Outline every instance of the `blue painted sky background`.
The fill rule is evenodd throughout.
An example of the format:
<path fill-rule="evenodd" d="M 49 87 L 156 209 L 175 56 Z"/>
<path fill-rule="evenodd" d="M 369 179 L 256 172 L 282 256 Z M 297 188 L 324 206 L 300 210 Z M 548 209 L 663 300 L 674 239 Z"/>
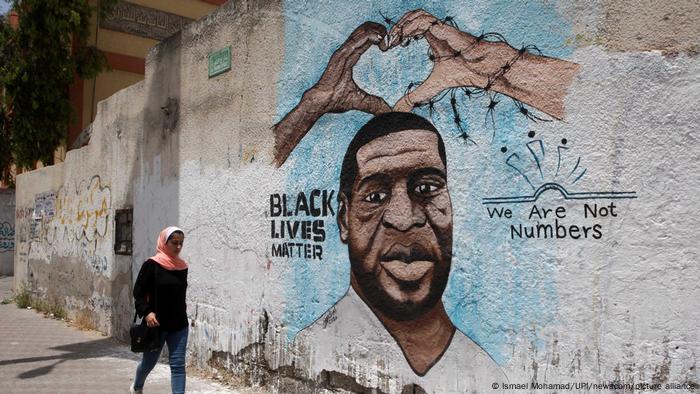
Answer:
<path fill-rule="evenodd" d="M 465 122 L 465 129 L 478 145 L 468 144 L 461 139 L 453 121 L 448 98 L 437 104 L 432 119 L 445 139 L 448 158 L 448 180 L 454 212 L 454 238 L 452 272 L 443 299 L 453 322 L 502 364 L 508 361 L 513 342 L 519 333 L 532 332 L 531 341 L 538 343 L 536 328 L 551 324 L 557 307 L 554 264 L 545 251 L 553 246 L 544 240 L 537 243 L 511 242 L 505 237 L 493 235 L 496 229 L 480 201 L 484 197 L 518 195 L 531 192 L 529 186 L 504 164 L 505 156 L 499 149 L 506 145 L 510 152 L 526 153 L 527 132 L 534 126 L 518 114 L 510 100 L 504 97 L 495 114 L 495 131 L 486 120 L 486 98 L 460 102 L 461 115 Z M 545 55 L 567 58 L 573 50 L 564 43 L 571 33 L 570 23 L 558 16 L 554 3 L 538 1 L 516 2 L 508 0 L 471 2 L 459 1 L 368 1 L 347 5 L 341 2 L 304 1 L 285 1 L 285 59 L 278 83 L 278 117 L 282 117 L 297 104 L 302 94 L 318 80 L 331 55 L 356 27 L 366 21 L 382 22 L 381 12 L 397 21 L 407 11 L 422 8 L 438 17 L 453 16 L 461 30 L 477 35 L 492 31 L 500 33 L 515 47 L 534 43 Z M 326 224 L 327 237 L 323 261 L 292 259 L 286 266 L 285 296 L 287 303 L 283 320 L 288 327 L 290 337 L 319 317 L 345 293 L 349 284 L 349 265 L 346 246 L 339 241 L 337 227 L 332 217 Z M 370 115 L 354 111 L 349 113 L 324 115 L 301 142 L 282 169 L 287 175 L 287 193 L 294 193 L 320 188 L 337 190 L 341 161 L 348 144 L 357 129 L 370 119 Z M 415 42 L 408 46 L 384 53 L 373 47 L 362 58 L 354 70 L 355 81 L 367 91 L 382 96 L 391 104 L 403 95 L 409 83 L 422 80 L 429 74 L 431 67 L 425 42 Z M 415 112 L 428 117 L 427 109 Z"/>

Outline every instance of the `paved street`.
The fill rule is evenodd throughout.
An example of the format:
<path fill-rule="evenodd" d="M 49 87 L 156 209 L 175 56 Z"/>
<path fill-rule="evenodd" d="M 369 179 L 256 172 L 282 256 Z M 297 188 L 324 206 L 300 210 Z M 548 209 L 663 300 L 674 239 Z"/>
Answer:
<path fill-rule="evenodd" d="M 0 306 L 0 393 L 127 393 L 140 356 L 130 352 L 126 345 L 91 331 L 81 331 L 71 327 L 62 321 L 46 318 L 32 310 L 20 309 L 13 303 Z M 144 390 L 148 393 L 170 393 L 169 370 L 167 364 L 159 364 L 149 376 Z M 191 375 L 187 379 L 187 393 L 236 393 L 236 391 Z M 12 277 L 0 277 L 0 301 L 11 297 Z"/>

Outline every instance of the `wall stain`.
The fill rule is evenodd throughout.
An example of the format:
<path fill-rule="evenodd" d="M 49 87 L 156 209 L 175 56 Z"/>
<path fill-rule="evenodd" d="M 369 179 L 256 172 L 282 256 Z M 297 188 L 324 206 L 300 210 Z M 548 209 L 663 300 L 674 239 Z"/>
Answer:
<path fill-rule="evenodd" d="M 284 392 L 296 392 L 311 393 L 333 391 L 366 394 L 384 394 L 386 393 L 377 387 L 366 387 L 357 382 L 354 377 L 338 371 L 324 370 L 314 379 L 309 378 L 303 370 L 294 364 L 272 368 L 265 355 L 266 339 L 269 332 L 269 315 L 265 309 L 257 322 L 257 341 L 249 344 L 234 354 L 227 351 L 213 351 L 207 365 L 233 380 L 240 380 L 247 386 L 256 386 L 261 387 L 272 386 Z M 426 393 L 419 385 L 405 385 L 402 390 L 401 394 L 422 394 Z"/>
<path fill-rule="evenodd" d="M 669 355 L 669 351 L 668 347 L 670 342 L 668 337 L 664 337 L 663 342 L 663 359 L 661 363 L 654 368 L 654 372 L 652 376 L 652 384 L 664 383 L 668 382 L 669 374 L 670 373 L 671 359 Z"/>

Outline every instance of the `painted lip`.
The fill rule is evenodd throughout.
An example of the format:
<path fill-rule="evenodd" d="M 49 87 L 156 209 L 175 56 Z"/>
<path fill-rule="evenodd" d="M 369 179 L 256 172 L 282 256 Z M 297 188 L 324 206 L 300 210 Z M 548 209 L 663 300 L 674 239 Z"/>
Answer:
<path fill-rule="evenodd" d="M 413 243 L 407 246 L 399 243 L 395 243 L 380 257 L 380 264 L 387 272 L 391 277 L 398 281 L 405 282 L 416 282 L 423 278 L 433 267 L 437 259 L 433 254 L 430 249 L 423 245 L 418 243 Z"/>
<path fill-rule="evenodd" d="M 389 261 L 383 261 L 380 263 L 386 272 L 394 279 L 401 282 L 417 282 L 420 280 L 433 268 L 434 264 L 432 261 L 424 261 L 426 260 L 414 261 L 408 264 L 398 260 L 393 260 Z"/>

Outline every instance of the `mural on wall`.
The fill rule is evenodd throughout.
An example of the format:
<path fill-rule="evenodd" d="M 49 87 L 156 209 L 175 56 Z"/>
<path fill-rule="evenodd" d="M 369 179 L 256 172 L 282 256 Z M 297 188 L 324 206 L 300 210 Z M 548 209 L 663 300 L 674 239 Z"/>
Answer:
<path fill-rule="evenodd" d="M 635 191 L 579 191 L 577 183 L 588 173 L 581 156 L 570 155 L 571 143 L 566 138 L 562 138 L 556 148 L 556 154 L 547 151 L 545 143 L 537 135 L 536 131 L 530 130 L 527 135 L 530 140 L 525 144 L 524 155 L 509 151 L 507 145 L 500 148 L 505 157 L 504 164 L 523 181 L 528 189 L 519 191 L 518 195 L 502 197 L 484 197 L 482 201 L 491 219 L 511 219 L 519 215 L 521 221 L 509 225 L 510 239 L 585 239 L 589 238 L 600 239 L 604 236 L 603 224 L 597 222 L 585 223 L 599 219 L 617 217 L 620 212 L 617 200 L 638 198 Z M 540 198 L 544 198 L 552 194 L 569 203 L 569 211 L 564 203 L 551 208 L 537 202 Z M 564 219 L 575 220 L 575 224 L 562 224 Z M 521 204 L 525 205 L 526 209 L 516 209 Z"/>
<path fill-rule="evenodd" d="M 350 375 L 366 387 L 378 387 L 380 375 L 418 384 L 425 389 L 460 390 L 479 384 L 505 381 L 495 356 L 455 325 L 455 305 L 464 299 L 444 295 L 456 281 L 450 278 L 454 259 L 470 261 L 453 248 L 460 227 L 455 222 L 448 168 L 461 167 L 448 162 L 446 151 L 455 152 L 449 144 L 478 148 L 474 134 L 488 129 L 491 145 L 502 138 L 496 134 L 501 117 L 495 112 L 510 102 L 513 109 L 508 123 L 519 126 L 565 119 L 564 97 L 579 68 L 576 63 L 546 55 L 535 45 L 512 46 L 500 33 L 488 32 L 474 35 L 460 29 L 454 17 L 439 18 L 419 8 L 395 20 L 382 15 L 387 26 L 364 21 L 332 54 L 316 83 L 294 99 L 273 128 L 275 139 L 274 164 L 288 171 L 289 184 L 298 188 L 308 177 L 318 182 L 312 191 L 270 195 L 271 258 L 290 258 L 294 286 L 288 295 L 301 298 L 285 316 L 296 345 L 309 350 L 311 370 L 318 375 L 329 371 Z M 387 67 L 380 58 L 410 45 L 422 45 L 430 70 L 417 80 L 422 71 L 400 71 L 410 81 L 400 89 L 389 85 L 389 94 L 372 94 L 357 83 L 359 79 L 373 87 L 381 84 Z M 479 125 L 468 111 L 478 99 L 486 105 Z M 336 283 L 349 277 L 349 285 L 327 286 L 342 290 L 331 294 L 320 289 L 319 282 Z M 443 378 L 452 371 L 464 372 L 464 380 L 447 382 Z M 356 118 L 332 118 L 323 115 L 347 113 Z M 337 210 L 329 201 L 337 187 Z M 340 152 L 342 164 L 330 165 Z M 396 61 L 409 67 L 420 61 Z M 537 303 L 535 294 L 523 296 Z M 323 154 L 330 143 L 334 152 Z M 323 169 L 310 169 L 310 161 Z M 287 238 L 286 248 L 278 239 Z M 357 72 L 360 67 L 369 78 Z"/>
<path fill-rule="evenodd" d="M 294 148 L 322 115 L 356 110 L 376 115 L 393 111 L 405 112 L 422 107 L 434 108 L 435 103 L 449 95 L 455 122 L 467 141 L 469 137 L 462 129 L 457 103 L 458 94 L 468 98 L 477 95 L 486 95 L 489 99 L 487 115 L 495 125 L 493 110 L 499 103 L 498 96 L 506 96 L 513 100 L 522 115 L 530 120 L 548 121 L 529 109 L 528 105 L 556 119 L 564 119 L 564 96 L 578 69 L 575 63 L 542 55 L 535 45 L 524 46 L 518 49 L 508 44 L 504 37 L 497 33 L 487 33 L 476 36 L 460 31 L 452 18 L 439 19 L 423 10 L 416 10 L 405 14 L 388 32 L 383 25 L 368 21 L 356 29 L 342 46 L 335 51 L 319 81 L 304 93 L 300 102 L 273 129 L 275 137 L 275 164 L 282 165 Z M 374 44 L 384 51 L 424 38 L 429 44 L 428 58 L 434 63 L 430 74 L 424 81 L 409 84 L 406 93 L 391 108 L 383 98 L 370 94 L 359 87 L 353 78 L 353 69 L 363 54 Z"/>
<path fill-rule="evenodd" d="M 312 344 L 323 344 L 323 350 L 331 354 L 354 353 L 353 358 L 360 359 L 365 344 L 358 335 L 368 335 L 384 346 L 398 345 L 410 368 L 416 375 L 423 376 L 441 360 L 455 366 L 454 362 L 470 371 L 480 371 L 479 376 L 494 381 L 501 381 L 498 367 L 487 354 L 452 324 L 441 301 L 450 272 L 453 240 L 452 207 L 447 181 L 447 163 L 443 141 L 437 129 L 426 119 L 408 112 L 388 112 L 375 117 L 359 130 L 348 147 L 341 170 L 337 219 L 341 241 L 347 245 L 351 269 L 350 288 L 345 296 L 317 322 L 301 331 L 298 340 Z M 377 351 L 382 355 L 399 353 L 390 348 Z"/>
<path fill-rule="evenodd" d="M 18 209 L 17 222 L 19 228 L 20 255 L 51 262 L 52 254 L 60 256 L 74 256 L 85 262 L 92 271 L 107 275 L 108 265 L 107 257 L 112 246 L 100 242 L 107 235 L 109 214 L 111 207 L 111 192 L 109 186 L 103 185 L 100 176 L 94 176 L 87 181 L 68 183 L 55 192 L 51 191 L 37 194 L 34 198 L 33 208 Z"/>
<path fill-rule="evenodd" d="M 0 253 L 6 252 L 10 252 L 14 251 L 15 241 L 15 230 L 13 226 L 8 222 L 0 222 Z"/>

